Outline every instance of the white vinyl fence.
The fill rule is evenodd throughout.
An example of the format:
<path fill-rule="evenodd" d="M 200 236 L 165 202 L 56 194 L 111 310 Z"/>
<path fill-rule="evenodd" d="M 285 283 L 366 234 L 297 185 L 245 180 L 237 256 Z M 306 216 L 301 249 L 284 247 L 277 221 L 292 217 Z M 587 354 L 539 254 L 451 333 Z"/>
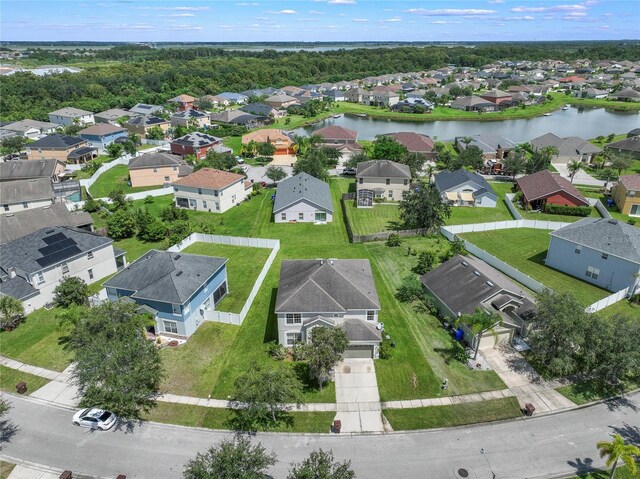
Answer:
<path fill-rule="evenodd" d="M 280 240 L 270 239 L 214 235 L 198 233 L 193 233 L 183 241 L 169 248 L 168 251 L 174 252 L 178 252 L 183 250 L 194 243 L 209 243 L 220 244 L 243 247 L 251 247 L 268 248 L 272 250 L 263 267 L 240 313 L 234 313 L 219 311 L 205 311 L 204 320 L 230 324 L 241 325 L 246 317 L 259 290 L 280 248 Z"/>
<path fill-rule="evenodd" d="M 599 199 L 595 198 L 587 198 L 587 200 L 591 206 L 595 207 L 596 209 L 603 218 L 609 219 L 613 218 L 609 212 Z"/>
<path fill-rule="evenodd" d="M 514 193 L 507 193 L 504 198 L 506 205 L 508 209 L 512 215 L 516 220 L 522 220 L 523 218 L 521 215 L 517 210 L 513 202 L 515 195 Z"/>
<path fill-rule="evenodd" d="M 441 233 L 451 241 L 455 235 L 465 233 L 493 231 L 495 230 L 521 228 L 526 228 L 550 230 L 556 230 L 570 224 L 565 222 L 544 221 L 540 220 L 510 220 L 506 221 L 457 225 L 450 225 L 441 227 Z"/>
<path fill-rule="evenodd" d="M 591 313 L 599 311 L 607 307 L 620 301 L 624 300 L 629 292 L 629 287 L 624 289 L 610 295 L 592 304 L 586 308 L 586 311 Z"/>

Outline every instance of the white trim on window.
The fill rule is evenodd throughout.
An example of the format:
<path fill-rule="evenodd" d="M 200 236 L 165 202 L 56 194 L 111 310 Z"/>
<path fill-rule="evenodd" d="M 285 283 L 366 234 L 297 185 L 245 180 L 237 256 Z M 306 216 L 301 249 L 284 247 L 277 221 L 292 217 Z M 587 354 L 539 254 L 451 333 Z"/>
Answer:
<path fill-rule="evenodd" d="M 164 320 L 163 323 L 164 331 L 168 333 L 174 334 L 178 334 L 177 322 Z"/>
<path fill-rule="evenodd" d="M 286 324 L 300 324 L 302 323 L 301 314 L 299 313 L 287 313 L 285 316 Z"/>

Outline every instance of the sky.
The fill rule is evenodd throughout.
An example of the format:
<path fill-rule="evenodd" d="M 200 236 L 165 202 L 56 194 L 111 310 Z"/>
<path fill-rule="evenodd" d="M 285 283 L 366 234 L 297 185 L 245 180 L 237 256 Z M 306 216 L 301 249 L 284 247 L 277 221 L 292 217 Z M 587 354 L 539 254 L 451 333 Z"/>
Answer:
<path fill-rule="evenodd" d="M 0 41 L 94 41 L 171 42 L 364 41 L 520 41 L 640 39 L 640 0 L 587 0 L 577 3 L 566 0 L 483 0 L 461 1 L 345 0 L 258 0 L 254 1 L 230 0 L 209 1 L 193 0 L 102 0 L 57 1 L 1 0 L 0 5 Z"/>

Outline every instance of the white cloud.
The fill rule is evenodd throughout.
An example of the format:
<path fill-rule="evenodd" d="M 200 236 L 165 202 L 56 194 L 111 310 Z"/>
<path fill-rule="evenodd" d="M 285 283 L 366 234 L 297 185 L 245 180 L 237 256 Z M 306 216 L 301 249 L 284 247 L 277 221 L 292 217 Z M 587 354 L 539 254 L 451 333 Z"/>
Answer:
<path fill-rule="evenodd" d="M 349 5 L 356 4 L 356 1 L 354 0 L 329 0 L 327 3 L 330 5 Z"/>
<path fill-rule="evenodd" d="M 579 11 L 574 11 L 576 12 L 570 12 L 566 15 L 568 16 L 575 17 L 583 17 L 587 16 L 587 13 Z"/>
<path fill-rule="evenodd" d="M 195 17 L 195 14 L 191 13 L 178 13 L 174 14 L 160 15 L 162 17 Z"/>
<path fill-rule="evenodd" d="M 531 16 L 515 16 L 513 17 L 507 17 L 502 19 L 502 20 L 507 21 L 531 21 L 535 20 L 535 17 Z"/>
<path fill-rule="evenodd" d="M 370 21 L 368 19 L 360 18 L 356 18 L 351 21 L 358 23 L 366 23 Z"/>
<path fill-rule="evenodd" d="M 488 3 L 491 4 L 504 4 L 505 2 L 505 0 L 489 0 Z"/>
<path fill-rule="evenodd" d="M 289 9 L 283 9 L 285 10 L 275 11 L 270 11 L 266 12 L 266 13 L 282 15 L 294 15 L 298 13 L 297 11 Z"/>
<path fill-rule="evenodd" d="M 431 24 L 442 25 L 456 24 L 460 24 L 462 22 L 458 21 L 453 21 L 435 20 L 437 21 L 432 21 Z"/>
<path fill-rule="evenodd" d="M 583 11 L 587 8 L 582 4 L 569 4 L 567 5 L 557 5 L 549 7 L 527 7 L 521 6 L 512 8 L 511 11 L 513 12 L 528 13 L 553 12 Z"/>
<path fill-rule="evenodd" d="M 242 2 L 235 5 L 240 6 L 257 6 L 260 5 L 256 2 Z"/>
<path fill-rule="evenodd" d="M 310 10 L 308 13 L 311 15 L 323 15 L 324 13 L 324 12 L 316 10 Z"/>
<path fill-rule="evenodd" d="M 488 15 L 496 13 L 496 10 L 482 9 L 434 9 L 432 10 L 420 8 L 415 8 L 404 11 L 410 13 L 427 16 L 475 16 Z"/>
<path fill-rule="evenodd" d="M 201 26 L 187 25 L 175 25 L 168 28 L 171 30 L 192 31 L 199 31 L 205 29 Z"/>
<path fill-rule="evenodd" d="M 382 21 L 386 22 L 393 23 L 394 23 L 403 21 L 401 20 L 403 19 L 396 17 L 392 18 L 390 18 Z"/>
<path fill-rule="evenodd" d="M 180 6 L 176 7 L 154 7 L 154 9 L 168 11 L 192 11 L 194 12 L 199 11 L 204 11 L 209 10 L 209 6 L 195 7 L 183 6 Z"/>

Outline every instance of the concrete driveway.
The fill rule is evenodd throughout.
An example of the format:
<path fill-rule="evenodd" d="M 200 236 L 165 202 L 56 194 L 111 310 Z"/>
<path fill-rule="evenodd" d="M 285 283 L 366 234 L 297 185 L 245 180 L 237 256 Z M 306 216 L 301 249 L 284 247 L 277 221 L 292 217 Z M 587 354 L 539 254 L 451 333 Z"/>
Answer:
<path fill-rule="evenodd" d="M 583 185 L 603 187 L 604 185 L 604 181 L 596 179 L 581 169 L 576 174 L 572 182 L 577 185 Z M 560 174 L 563 177 L 570 181 L 570 177 L 568 169 L 567 164 L 561 163 L 556 163 L 552 162 L 552 164 Z"/>
<path fill-rule="evenodd" d="M 266 172 L 267 166 L 260 166 L 246 165 L 247 169 L 246 173 L 247 175 L 247 179 L 251 180 L 255 182 L 265 181 L 270 182 L 266 176 Z M 286 172 L 288 176 L 292 175 L 293 168 L 290 166 L 280 166 Z"/>

